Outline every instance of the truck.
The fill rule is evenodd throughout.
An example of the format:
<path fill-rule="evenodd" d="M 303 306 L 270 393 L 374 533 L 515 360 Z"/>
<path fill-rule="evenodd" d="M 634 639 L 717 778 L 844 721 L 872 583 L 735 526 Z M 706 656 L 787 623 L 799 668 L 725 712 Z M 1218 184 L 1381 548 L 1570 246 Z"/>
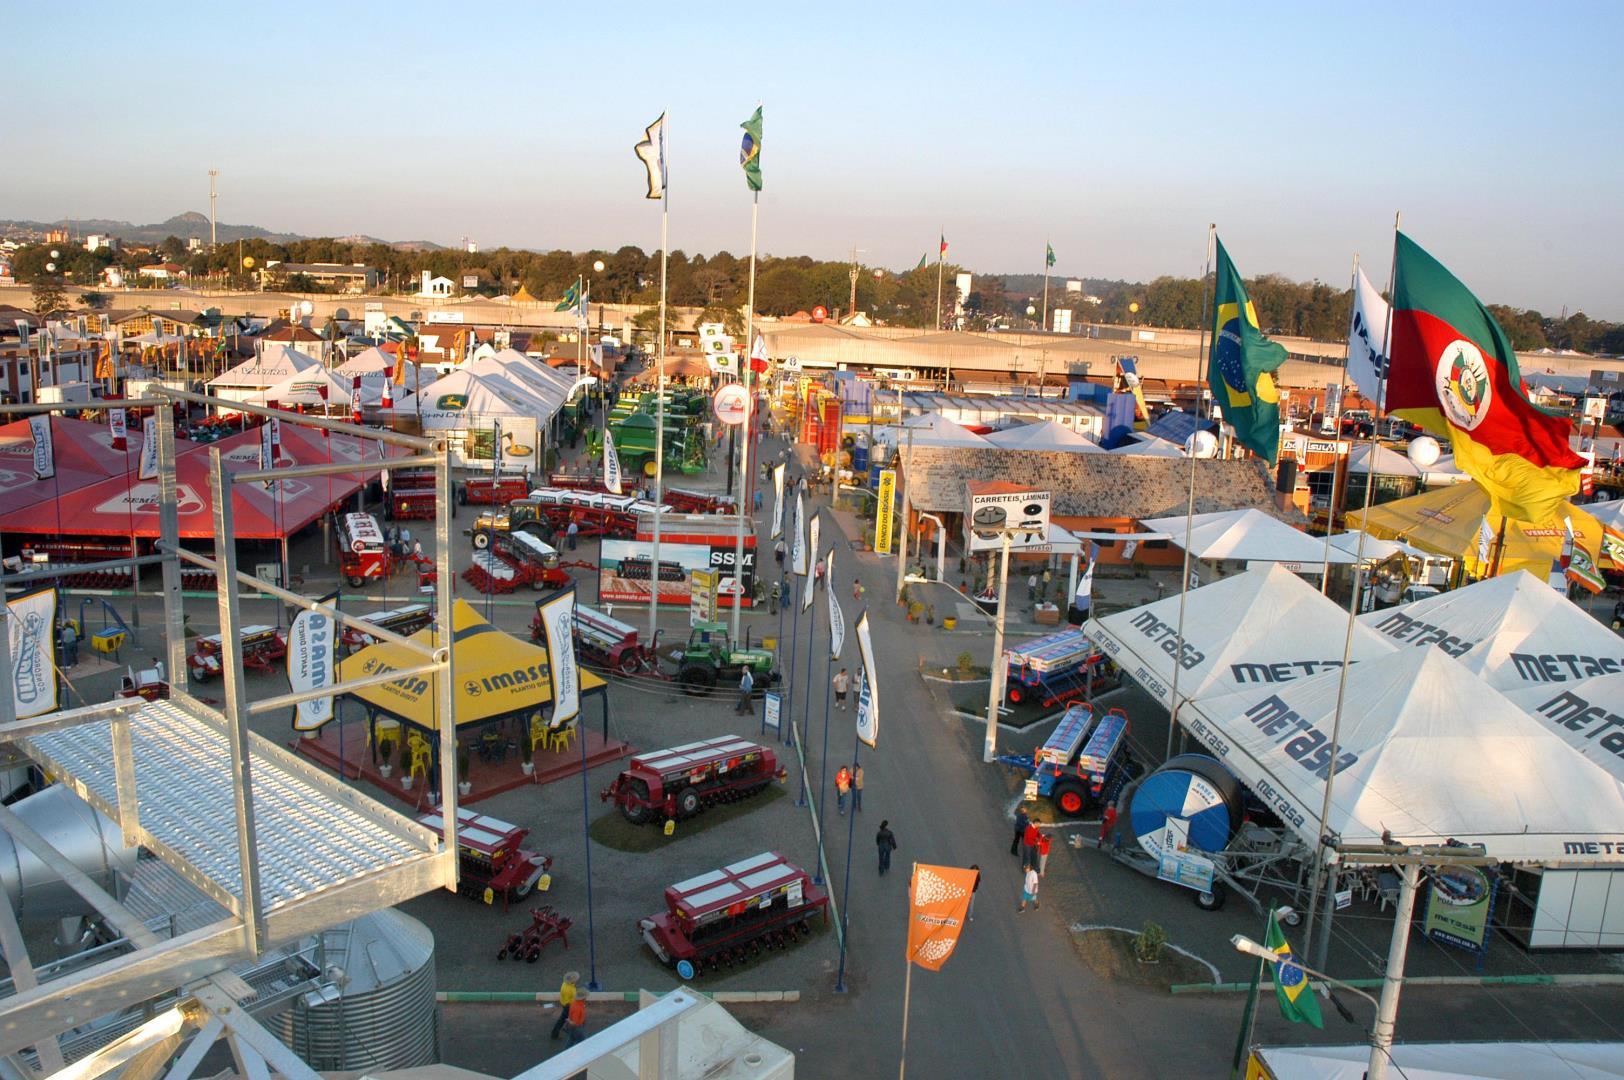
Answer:
<path fill-rule="evenodd" d="M 635 825 L 659 819 L 674 820 L 690 817 L 717 803 L 736 801 L 762 792 L 774 778 L 781 780 L 788 774 L 778 766 L 773 750 L 731 734 L 634 756 L 628 765 L 600 795 L 602 801 L 613 801 L 624 817 Z"/>
<path fill-rule="evenodd" d="M 1128 717 L 1121 709 L 1112 709 L 1096 717 L 1095 710 L 1085 703 L 1071 703 L 1048 739 L 1030 757 L 1019 754 L 1002 755 L 997 759 L 1007 766 L 1027 774 L 1024 799 L 1047 798 L 1063 816 L 1076 818 L 1093 809 L 1109 806 L 1138 769 L 1127 753 Z"/>
<path fill-rule="evenodd" d="M 680 978 L 689 979 L 705 971 L 742 964 L 769 950 L 785 948 L 810 934 L 812 918 L 822 915 L 827 920 L 828 898 L 805 871 L 775 852 L 767 851 L 669 886 L 664 892 L 665 910 L 639 921 L 637 928 L 647 946 L 660 961 L 675 968 Z"/>
<path fill-rule="evenodd" d="M 718 684 L 731 688 L 740 682 L 745 668 L 751 671 L 756 691 L 763 690 L 775 684 L 780 676 L 773 666 L 774 656 L 771 650 L 749 647 L 735 648 L 730 641 L 727 624 L 701 621 L 692 626 L 687 644 L 673 653 L 677 668 L 677 678 L 685 693 L 696 695 L 707 693 Z"/>
<path fill-rule="evenodd" d="M 521 846 L 531 830 L 460 807 L 457 812 L 457 839 L 459 870 L 457 890 L 460 895 L 481 899 L 489 905 L 500 895 L 505 911 L 509 902 L 527 897 L 538 885 L 545 891 L 552 881 L 547 874 L 553 862 L 552 855 L 540 855 Z M 435 811 L 419 818 L 419 824 L 443 835 L 443 816 Z"/>

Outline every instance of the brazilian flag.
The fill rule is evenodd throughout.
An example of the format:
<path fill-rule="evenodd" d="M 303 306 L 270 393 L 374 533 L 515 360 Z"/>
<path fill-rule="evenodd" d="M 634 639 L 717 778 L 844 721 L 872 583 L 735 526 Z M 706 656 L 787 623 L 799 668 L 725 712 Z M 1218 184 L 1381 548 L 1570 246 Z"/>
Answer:
<path fill-rule="evenodd" d="M 1323 1030 L 1323 1023 L 1317 999 L 1309 986 L 1305 972 L 1298 964 L 1272 910 L 1270 911 L 1265 947 L 1279 957 L 1274 966 L 1274 985 L 1283 1016 L 1289 1021 L 1309 1023 Z"/>
<path fill-rule="evenodd" d="M 1287 357 L 1285 347 L 1266 338 L 1260 330 L 1257 316 L 1240 276 L 1220 241 L 1217 245 L 1217 270 L 1215 288 L 1215 317 L 1209 361 L 1209 384 L 1224 421 L 1232 425 L 1240 442 L 1273 465 L 1278 457 L 1280 416 L 1279 395 L 1272 376 Z"/>
<path fill-rule="evenodd" d="M 555 311 L 565 311 L 577 306 L 580 302 L 582 289 L 582 282 L 580 278 L 566 290 L 563 298 L 555 307 Z"/>
<path fill-rule="evenodd" d="M 753 115 L 739 126 L 746 132 L 741 141 L 739 160 L 749 187 L 753 192 L 761 192 L 763 184 L 760 162 L 763 122 L 763 114 L 762 107 L 758 106 Z"/>

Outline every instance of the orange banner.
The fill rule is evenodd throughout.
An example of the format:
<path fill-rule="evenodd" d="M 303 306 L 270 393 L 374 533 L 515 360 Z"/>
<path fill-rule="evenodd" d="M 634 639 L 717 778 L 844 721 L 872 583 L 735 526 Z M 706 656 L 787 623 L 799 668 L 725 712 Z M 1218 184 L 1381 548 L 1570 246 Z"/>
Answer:
<path fill-rule="evenodd" d="M 939 970 L 955 949 L 964 926 L 977 872 L 973 870 L 916 863 L 909 889 L 910 899 L 908 949 L 908 961 L 930 970 Z"/>

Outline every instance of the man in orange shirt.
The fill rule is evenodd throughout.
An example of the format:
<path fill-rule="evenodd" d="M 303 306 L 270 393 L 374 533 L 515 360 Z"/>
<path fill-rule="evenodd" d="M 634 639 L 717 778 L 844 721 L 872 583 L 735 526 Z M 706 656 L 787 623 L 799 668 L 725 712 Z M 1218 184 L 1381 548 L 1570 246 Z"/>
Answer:
<path fill-rule="evenodd" d="M 567 1046 L 574 1046 L 584 1038 L 585 1009 L 585 995 L 578 993 L 569 1006 L 565 1027 Z"/>
<path fill-rule="evenodd" d="M 837 805 L 840 815 L 844 816 L 846 799 L 851 785 L 851 774 L 847 767 L 843 765 L 837 772 L 835 779 L 837 791 Z"/>

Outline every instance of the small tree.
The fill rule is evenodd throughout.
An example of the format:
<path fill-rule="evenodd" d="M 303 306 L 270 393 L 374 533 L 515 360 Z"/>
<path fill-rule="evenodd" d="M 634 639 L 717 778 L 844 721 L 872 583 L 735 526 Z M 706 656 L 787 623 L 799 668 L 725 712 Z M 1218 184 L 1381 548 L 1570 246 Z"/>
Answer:
<path fill-rule="evenodd" d="M 34 313 L 43 317 L 61 311 L 66 305 L 66 294 L 60 283 L 56 279 L 46 278 L 39 278 L 32 285 L 32 301 Z"/>
<path fill-rule="evenodd" d="M 100 311 L 109 306 L 111 298 L 107 294 L 97 291 L 89 291 L 79 294 L 78 301 L 91 311 Z"/>

